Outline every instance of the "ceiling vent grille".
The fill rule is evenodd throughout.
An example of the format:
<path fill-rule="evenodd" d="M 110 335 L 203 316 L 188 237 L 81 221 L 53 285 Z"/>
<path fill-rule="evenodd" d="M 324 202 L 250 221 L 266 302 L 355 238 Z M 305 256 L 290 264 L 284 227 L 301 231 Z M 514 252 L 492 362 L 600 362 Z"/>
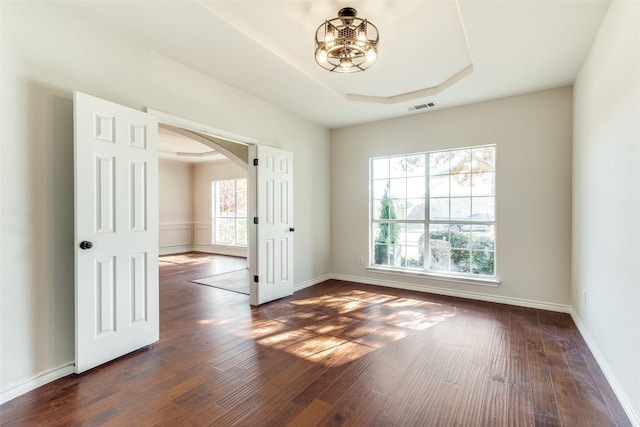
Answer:
<path fill-rule="evenodd" d="M 422 109 L 434 107 L 435 105 L 435 103 L 431 102 L 430 103 L 422 104 L 414 106 L 409 107 L 409 111 L 413 111 Z"/>

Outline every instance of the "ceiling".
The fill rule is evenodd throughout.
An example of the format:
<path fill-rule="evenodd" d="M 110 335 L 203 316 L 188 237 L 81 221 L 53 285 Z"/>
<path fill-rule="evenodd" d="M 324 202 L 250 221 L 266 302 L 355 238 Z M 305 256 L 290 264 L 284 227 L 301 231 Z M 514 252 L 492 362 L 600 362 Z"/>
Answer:
<path fill-rule="evenodd" d="M 215 161 L 227 160 L 227 157 L 215 150 L 207 146 L 188 137 L 161 126 L 158 127 L 158 158 L 163 159 L 177 161 L 183 163 L 199 163 Z"/>
<path fill-rule="evenodd" d="M 72 1 L 55 3 L 77 16 L 176 61 L 328 128 L 335 128 L 413 114 L 572 84 L 588 52 L 611 1 L 587 0 L 440 0 L 399 0 L 341 1 L 329 0 L 137 1 Z M 379 56 L 376 64 L 365 72 L 349 74 L 331 73 L 315 64 L 313 38 L 317 27 L 325 20 L 336 16 L 339 9 L 348 6 L 357 8 L 359 17 L 368 19 L 378 27 L 380 34 Z M 413 107 L 434 102 L 434 107 L 413 109 Z"/>

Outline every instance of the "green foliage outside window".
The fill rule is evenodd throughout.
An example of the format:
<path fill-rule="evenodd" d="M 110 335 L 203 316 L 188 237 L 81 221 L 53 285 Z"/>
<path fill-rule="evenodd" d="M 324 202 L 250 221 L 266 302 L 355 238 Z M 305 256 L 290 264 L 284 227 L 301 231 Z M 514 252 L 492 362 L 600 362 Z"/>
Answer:
<path fill-rule="evenodd" d="M 389 264 L 389 249 L 391 246 L 393 254 L 393 245 L 397 242 L 399 234 L 399 225 L 395 223 L 381 223 L 379 226 L 379 233 L 375 243 L 375 263 L 380 265 Z M 388 183 L 381 200 L 380 211 L 380 219 L 396 219 L 395 209 L 389 195 L 389 187 Z"/>
<path fill-rule="evenodd" d="M 475 236 L 471 241 L 469 234 L 451 230 L 437 230 L 429 233 L 432 263 L 443 265 L 451 265 L 451 271 L 454 271 L 485 275 L 494 275 L 495 243 L 493 238 L 485 236 Z M 447 242 L 447 246 L 435 244 L 433 241 L 442 242 Z"/>

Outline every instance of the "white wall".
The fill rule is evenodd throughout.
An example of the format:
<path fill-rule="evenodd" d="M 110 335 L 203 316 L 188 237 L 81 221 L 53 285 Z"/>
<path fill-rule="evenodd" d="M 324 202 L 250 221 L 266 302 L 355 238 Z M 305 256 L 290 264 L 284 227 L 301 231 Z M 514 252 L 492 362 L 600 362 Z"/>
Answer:
<path fill-rule="evenodd" d="M 56 7 L 54 2 L 0 2 L 2 89 L 0 193 L 2 197 L 0 283 L 0 402 L 69 370 L 74 357 L 73 167 L 72 91 L 78 90 L 134 108 L 148 107 L 259 140 L 265 144 L 294 151 L 296 244 L 295 285 L 302 286 L 317 282 L 329 275 L 329 131 L 267 103 L 122 39 L 116 34 L 81 21 Z"/>
<path fill-rule="evenodd" d="M 566 87 L 552 90 L 384 121 L 332 131 L 331 151 L 332 237 L 332 274 L 344 279 L 433 291 L 450 294 L 568 311 L 570 299 L 570 277 L 572 88 Z M 472 146 L 484 144 L 497 144 L 497 242 L 497 271 L 501 284 L 498 288 L 368 272 L 364 266 L 358 265 L 358 257 L 368 257 L 368 170 L 370 157 Z"/>
<path fill-rule="evenodd" d="M 575 85 L 574 130 L 572 303 L 575 312 L 574 317 L 629 414 L 640 427 L 640 279 L 638 273 L 640 228 L 640 2 L 613 1 Z"/>
<path fill-rule="evenodd" d="M 159 248 L 160 254 L 174 253 L 188 251 L 193 249 L 193 216 L 192 166 L 188 163 L 162 159 L 159 162 Z"/>
<path fill-rule="evenodd" d="M 247 256 L 247 248 L 240 248 L 221 245 L 215 245 L 211 244 L 212 236 L 212 204 L 211 183 L 215 180 L 238 179 L 247 178 L 247 170 L 229 160 L 216 162 L 195 164 L 193 168 L 194 219 L 195 240 L 195 244 L 194 248 L 199 251 L 217 253 L 238 256 Z"/>

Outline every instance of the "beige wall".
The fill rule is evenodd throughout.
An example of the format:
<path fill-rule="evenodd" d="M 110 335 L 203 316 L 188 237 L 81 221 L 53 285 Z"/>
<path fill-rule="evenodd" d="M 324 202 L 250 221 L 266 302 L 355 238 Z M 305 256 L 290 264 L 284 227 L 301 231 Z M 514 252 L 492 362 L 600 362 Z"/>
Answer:
<path fill-rule="evenodd" d="M 520 304 L 568 311 L 570 299 L 571 186 L 572 88 L 567 87 L 552 90 L 384 121 L 332 131 L 331 151 L 332 237 L 332 274 L 347 279 Z M 371 157 L 478 145 L 497 144 L 497 198 L 496 202 L 497 232 L 497 273 L 501 283 L 497 288 L 368 272 L 364 266 L 358 265 L 358 258 L 368 255 L 368 162 Z"/>
<path fill-rule="evenodd" d="M 631 418 L 640 426 L 640 280 L 638 273 L 640 230 L 640 45 L 640 2 L 613 1 L 575 84 L 574 133 L 572 304 L 577 323 Z"/>
<path fill-rule="evenodd" d="M 318 282 L 329 275 L 329 131 L 245 93 L 118 37 L 115 33 L 81 21 L 58 8 L 55 2 L 4 2 L 0 3 L 1 77 L 0 182 L 1 208 L 0 266 L 0 402 L 69 371 L 74 358 L 74 312 L 73 161 L 72 92 L 77 90 L 137 109 L 150 108 L 258 140 L 264 144 L 292 151 L 294 155 L 296 243 L 294 283 L 298 286 Z"/>
<path fill-rule="evenodd" d="M 159 206 L 159 224 L 185 223 L 192 222 L 194 217 L 193 204 L 192 177 L 192 168 L 191 164 L 178 162 L 167 160 L 159 160 L 159 190 L 160 195 Z"/>
<path fill-rule="evenodd" d="M 159 246 L 160 254 L 183 252 L 193 249 L 193 202 L 192 179 L 192 166 L 187 163 L 161 159 L 158 166 L 159 180 Z"/>

